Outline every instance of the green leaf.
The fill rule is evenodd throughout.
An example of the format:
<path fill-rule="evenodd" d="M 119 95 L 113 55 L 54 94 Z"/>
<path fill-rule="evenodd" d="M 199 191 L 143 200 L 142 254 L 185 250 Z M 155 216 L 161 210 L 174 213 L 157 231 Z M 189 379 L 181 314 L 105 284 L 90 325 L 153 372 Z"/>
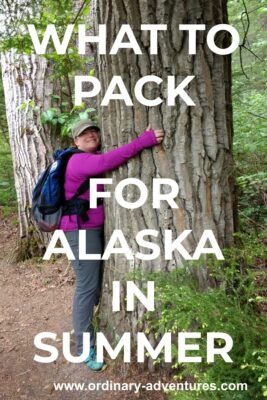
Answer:
<path fill-rule="evenodd" d="M 87 108 L 85 111 L 89 113 L 92 113 L 96 111 L 96 109 L 94 108 Z"/>
<path fill-rule="evenodd" d="M 85 112 L 79 113 L 79 116 L 81 120 L 86 119 L 88 118 L 88 114 L 85 110 Z"/>
<path fill-rule="evenodd" d="M 17 110 L 21 111 L 25 109 L 27 107 L 27 103 L 22 103 L 21 105 L 17 107 Z"/>
<path fill-rule="evenodd" d="M 89 72 L 88 76 L 89 75 L 90 76 L 94 76 L 95 72 L 95 68 L 92 68 Z"/>

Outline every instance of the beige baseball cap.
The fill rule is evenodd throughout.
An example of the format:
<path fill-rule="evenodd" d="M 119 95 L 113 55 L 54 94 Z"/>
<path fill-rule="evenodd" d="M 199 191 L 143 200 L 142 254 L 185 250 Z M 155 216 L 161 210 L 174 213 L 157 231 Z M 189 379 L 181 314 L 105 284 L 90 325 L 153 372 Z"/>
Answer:
<path fill-rule="evenodd" d="M 83 131 L 89 128 L 92 128 L 98 131 L 100 131 L 98 124 L 93 121 L 88 119 L 89 120 L 81 120 L 75 124 L 72 128 L 72 135 L 73 139 L 74 139 L 80 135 Z"/>

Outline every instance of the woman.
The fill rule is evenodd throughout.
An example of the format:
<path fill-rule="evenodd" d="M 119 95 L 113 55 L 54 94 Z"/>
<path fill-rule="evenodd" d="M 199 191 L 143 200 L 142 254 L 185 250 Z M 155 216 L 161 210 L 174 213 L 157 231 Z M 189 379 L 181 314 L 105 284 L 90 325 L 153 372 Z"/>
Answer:
<path fill-rule="evenodd" d="M 66 236 L 76 258 L 72 263 L 76 277 L 76 289 L 73 304 L 73 323 L 76 339 L 77 353 L 81 355 L 83 348 L 83 332 L 90 332 L 90 344 L 91 348 L 89 357 L 85 361 L 89 368 L 95 371 L 103 370 L 104 364 L 96 361 L 94 346 L 94 335 L 91 323 L 93 314 L 93 307 L 97 304 L 100 295 L 101 281 L 101 260 L 78 260 L 78 229 L 86 229 L 86 249 L 88 254 L 101 254 L 103 249 L 103 241 L 104 209 L 103 204 L 99 204 L 97 208 L 92 209 L 88 209 L 90 196 L 88 188 L 79 198 L 85 200 L 84 204 L 88 204 L 84 219 L 76 214 L 63 216 L 59 228 L 65 231 Z M 75 144 L 81 152 L 73 154 L 68 162 L 65 175 L 64 189 L 66 200 L 71 199 L 83 182 L 88 181 L 90 177 L 99 177 L 106 172 L 114 169 L 121 165 L 144 149 L 149 148 L 159 143 L 163 140 L 164 133 L 161 129 L 153 131 L 150 127 L 137 138 L 127 144 L 103 154 L 98 151 L 100 146 L 100 129 L 95 123 L 89 120 L 81 120 L 73 127 L 72 134 Z M 103 185 L 98 185 L 97 189 L 99 192 L 104 191 Z"/>

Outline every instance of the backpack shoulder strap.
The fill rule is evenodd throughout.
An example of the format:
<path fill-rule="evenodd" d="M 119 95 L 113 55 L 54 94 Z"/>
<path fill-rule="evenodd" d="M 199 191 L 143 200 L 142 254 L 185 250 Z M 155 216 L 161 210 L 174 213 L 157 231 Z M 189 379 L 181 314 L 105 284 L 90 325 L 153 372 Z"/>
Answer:
<path fill-rule="evenodd" d="M 89 188 L 89 178 L 87 178 L 78 188 L 74 195 L 68 200 L 65 202 L 69 202 L 76 199 L 82 194 L 86 192 Z M 64 159 L 66 156 L 66 167 L 69 160 L 73 154 L 82 153 L 84 153 L 84 151 L 74 148 L 70 148 L 66 150 L 65 154 L 63 154 Z"/>
<path fill-rule="evenodd" d="M 60 159 L 69 161 L 68 160 L 73 154 L 80 153 L 84 153 L 83 151 L 78 149 L 79 148 L 72 147 L 68 147 L 70 148 L 60 149 L 56 150 L 53 154 L 54 161 Z"/>
<path fill-rule="evenodd" d="M 76 192 L 72 198 L 70 200 L 76 199 L 77 198 L 82 194 L 86 192 L 88 189 L 89 191 L 90 183 L 89 178 L 87 178 L 78 188 Z"/>

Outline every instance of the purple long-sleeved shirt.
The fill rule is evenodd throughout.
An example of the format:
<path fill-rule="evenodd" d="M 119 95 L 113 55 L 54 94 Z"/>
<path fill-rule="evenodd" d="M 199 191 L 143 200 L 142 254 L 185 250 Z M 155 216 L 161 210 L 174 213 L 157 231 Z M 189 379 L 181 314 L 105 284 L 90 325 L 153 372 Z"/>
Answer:
<path fill-rule="evenodd" d="M 136 155 L 145 148 L 149 148 L 157 144 L 155 132 L 153 130 L 143 132 L 140 136 L 129 143 L 106 153 L 79 153 L 72 155 L 67 165 L 64 186 L 65 196 L 68 201 L 76 192 L 79 187 L 87 178 L 94 177 L 101 177 L 105 172 L 113 170 L 123 164 L 128 160 Z M 72 215 L 70 216 L 66 215 L 62 217 L 59 228 L 64 231 L 68 231 L 80 229 L 88 229 L 101 228 L 104 224 L 104 209 L 103 204 L 94 209 L 90 209 L 87 213 L 89 220 L 84 222 L 79 219 L 79 228 L 77 221 L 77 215 Z M 86 200 L 89 200 L 90 196 L 89 190 L 87 191 L 79 197 Z M 98 191 L 104 191 L 104 186 L 100 184 L 96 187 Z"/>

